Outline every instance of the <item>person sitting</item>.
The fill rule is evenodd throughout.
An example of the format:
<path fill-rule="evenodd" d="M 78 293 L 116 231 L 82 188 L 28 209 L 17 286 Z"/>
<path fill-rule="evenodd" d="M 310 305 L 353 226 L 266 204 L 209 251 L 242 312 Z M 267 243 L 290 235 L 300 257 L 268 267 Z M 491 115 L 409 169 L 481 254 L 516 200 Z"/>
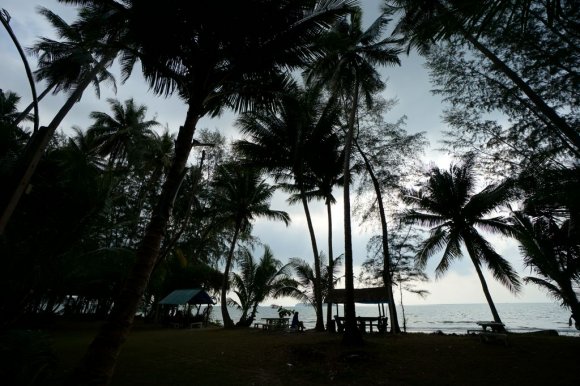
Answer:
<path fill-rule="evenodd" d="M 295 330 L 298 331 L 304 331 L 305 328 L 302 321 L 299 321 L 298 317 L 299 313 L 298 312 L 294 312 L 294 313 L 290 328 Z"/>

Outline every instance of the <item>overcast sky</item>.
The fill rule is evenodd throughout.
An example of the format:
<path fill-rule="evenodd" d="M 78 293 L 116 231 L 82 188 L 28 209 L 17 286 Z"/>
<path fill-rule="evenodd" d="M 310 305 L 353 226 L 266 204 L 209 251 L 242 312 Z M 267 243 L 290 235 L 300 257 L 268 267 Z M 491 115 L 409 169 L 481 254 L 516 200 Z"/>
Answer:
<path fill-rule="evenodd" d="M 445 168 L 451 160 L 446 154 L 432 150 L 439 147 L 437 142 L 445 125 L 441 121 L 442 104 L 439 98 L 430 93 L 429 77 L 421 58 L 413 54 L 409 57 L 402 56 L 402 66 L 380 69 L 388 85 L 384 95 L 388 98 L 397 98 L 399 102 L 386 119 L 393 122 L 403 115 L 407 116 L 406 130 L 410 133 L 425 132 L 432 146 L 421 158 Z M 101 87 L 101 98 L 97 99 L 92 89 L 88 90 L 62 123 L 60 129 L 66 132 L 74 125 L 84 129 L 90 124 L 88 116 L 91 111 L 109 112 L 106 98 L 116 98 L 122 102 L 133 97 L 136 103 L 148 106 L 149 118 L 155 118 L 172 132 L 176 131 L 185 118 L 186 107 L 177 97 L 161 98 L 149 93 L 137 66 L 132 77 L 124 84 L 117 83 L 118 90 L 116 95 L 106 84 Z M 424 299 L 411 295 L 405 296 L 405 303 L 410 304 L 484 303 L 485 299 L 475 272 L 468 258 L 455 262 L 446 275 L 434 281 L 433 269 L 438 261 L 435 256 L 426 271 L 432 280 L 421 287 L 430 291 L 431 295 Z M 254 233 L 263 243 L 271 246 L 276 257 L 284 262 L 291 257 L 301 257 L 311 262 L 312 256 L 307 228 L 301 206 L 287 206 L 284 195 L 278 193 L 272 203 L 272 208 L 285 210 L 291 215 L 292 223 L 288 228 L 280 223 L 257 221 L 254 227 Z M 72 21 L 75 14 L 73 7 L 63 6 L 55 0 L 3 0 L 1 6 L 9 12 L 12 18 L 10 24 L 23 47 L 29 47 L 41 36 L 56 38 L 49 24 L 35 12 L 37 6 L 41 5 L 54 11 L 68 21 Z M 8 34 L 3 28 L 0 32 L 0 88 L 16 92 L 22 97 L 21 109 L 28 105 L 31 94 L 21 60 Z M 490 273 L 485 272 L 492 296 L 496 302 L 541 302 L 552 301 L 535 287 L 525 286 L 517 297 L 493 280 Z M 501 255 L 508 259 L 522 275 L 529 275 L 524 269 L 515 242 L 505 239 L 493 238 L 493 245 Z M 198 126 L 218 130 L 229 139 L 238 138 L 237 129 L 232 125 L 235 117 L 231 112 L 215 120 L 203 119 Z M 327 223 L 325 209 L 321 203 L 311 207 L 319 248 L 327 251 Z M 333 229 L 335 255 L 343 253 L 342 195 L 338 190 L 334 193 L 338 201 L 333 210 L 334 224 Z M 366 244 L 373 231 L 355 225 L 353 236 L 355 265 L 359 266 L 366 257 Z M 40 104 L 40 124 L 47 124 L 62 105 L 65 97 L 49 95 Z M 363 0 L 364 20 L 366 26 L 378 16 L 381 0 Z M 37 94 L 43 90 L 44 84 L 37 84 Z M 34 68 L 36 59 L 29 57 L 30 65 Z M 260 256 L 263 250 L 257 249 L 255 255 Z M 286 304 L 291 305 L 295 301 L 289 300 Z"/>

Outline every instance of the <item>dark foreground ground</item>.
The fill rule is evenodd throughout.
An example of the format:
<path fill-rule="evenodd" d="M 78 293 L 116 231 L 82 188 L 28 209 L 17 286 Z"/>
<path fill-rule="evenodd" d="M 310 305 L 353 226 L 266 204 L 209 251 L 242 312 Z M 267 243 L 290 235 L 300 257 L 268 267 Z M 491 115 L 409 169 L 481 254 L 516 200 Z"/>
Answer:
<path fill-rule="evenodd" d="M 164 329 L 137 325 L 120 355 L 112 385 L 295 385 L 559 385 L 580 385 L 580 338 L 551 336 L 509 335 L 507 347 L 502 343 L 482 343 L 477 337 L 446 335 L 409 334 L 399 336 L 367 335 L 363 348 L 348 348 L 341 345 L 340 336 L 308 331 L 303 333 L 267 332 L 255 329 L 225 330 L 214 328 L 183 330 Z M 75 365 L 94 336 L 96 325 L 64 325 L 45 331 L 56 355 L 56 362 L 50 384 L 60 384 L 66 373 Z M 1 385 L 10 384 L 0 380 Z"/>

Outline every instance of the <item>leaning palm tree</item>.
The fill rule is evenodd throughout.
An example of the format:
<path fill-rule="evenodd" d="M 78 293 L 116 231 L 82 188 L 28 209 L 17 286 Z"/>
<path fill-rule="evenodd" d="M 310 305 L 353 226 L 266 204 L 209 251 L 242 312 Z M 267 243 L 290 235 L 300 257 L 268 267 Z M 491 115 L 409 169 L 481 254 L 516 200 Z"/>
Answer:
<path fill-rule="evenodd" d="M 96 67 L 97 72 L 93 72 L 97 59 L 94 54 L 95 46 L 95 41 L 88 39 L 82 27 L 77 23 L 69 24 L 58 15 L 44 7 L 39 7 L 38 12 L 48 20 L 61 40 L 55 40 L 42 37 L 31 47 L 27 49 L 28 53 L 38 57 L 37 69 L 34 73 L 38 81 L 44 81 L 48 84 L 44 91 L 39 94 L 37 99 L 39 103 L 50 91 L 54 94 L 73 91 L 86 77 L 92 76 L 91 80 L 97 96 L 100 96 L 100 83 L 108 82 L 116 89 L 115 79 L 105 66 Z M 18 124 L 30 111 L 35 103 L 31 103 L 18 117 L 14 124 Z"/>
<path fill-rule="evenodd" d="M 520 250 L 526 266 L 530 267 L 536 276 L 525 277 L 524 282 L 534 284 L 544 289 L 555 299 L 561 301 L 562 305 L 570 309 L 574 320 L 576 329 L 580 330 L 580 300 L 577 292 L 580 287 L 580 244 L 571 236 L 570 227 L 570 220 L 564 220 L 560 226 L 554 218 L 543 216 L 533 218 L 520 211 L 514 211 L 511 218 L 515 229 L 515 237 L 520 244 Z"/>
<path fill-rule="evenodd" d="M 243 311 L 238 325 L 246 326 L 250 326 L 256 315 L 258 305 L 268 297 L 277 298 L 281 296 L 292 296 L 299 292 L 297 288 L 298 284 L 291 276 L 290 264 L 283 265 L 279 260 L 275 259 L 271 249 L 265 245 L 263 254 L 258 263 L 254 261 L 251 251 L 247 248 L 243 250 L 239 260 L 240 272 L 232 274 L 234 291 L 238 298 L 239 302 L 231 299 L 230 303 L 235 305 Z"/>
<path fill-rule="evenodd" d="M 45 9 L 40 9 L 62 36 L 64 42 L 54 42 L 45 40 L 31 50 L 40 57 L 38 78 L 46 79 L 57 88 L 70 91 L 68 98 L 47 126 L 42 126 L 34 132 L 25 151 L 20 160 L 20 166 L 15 170 L 6 190 L 6 197 L 1 197 L 0 208 L 0 235 L 4 232 L 11 216 L 30 181 L 38 163 L 50 140 L 62 121 L 74 106 L 81 98 L 86 88 L 92 83 L 97 84 L 103 80 L 111 80 L 112 76 L 106 70 L 112 63 L 119 50 L 119 45 L 105 42 L 102 31 L 107 31 L 108 36 L 113 36 L 120 41 L 125 40 L 118 35 L 123 31 L 116 28 L 106 21 L 112 14 L 109 9 L 102 8 L 106 2 L 102 2 L 99 6 L 81 8 L 80 18 L 69 27 L 60 17 Z M 92 25 L 91 29 L 85 28 L 82 20 L 92 13 L 103 16 L 100 23 Z M 81 46 L 82 55 L 77 54 Z M 109 4 L 115 1 L 109 0 Z M 22 119 L 24 115 L 16 119 Z M 107 25 L 106 29 L 101 27 Z"/>
<path fill-rule="evenodd" d="M 234 325 L 227 309 L 227 293 L 229 285 L 229 277 L 234 258 L 235 247 L 242 233 L 249 234 L 253 220 L 258 217 L 263 217 L 274 220 L 281 220 L 288 226 L 290 219 L 287 213 L 270 209 L 269 202 L 276 188 L 269 185 L 263 180 L 260 172 L 251 168 L 241 168 L 239 164 L 226 164 L 219 169 L 214 184 L 214 200 L 219 220 L 231 226 L 233 233 L 224 269 L 223 284 L 221 290 L 221 309 L 224 327 L 230 328 Z"/>
<path fill-rule="evenodd" d="M 478 232 L 478 228 L 505 236 L 513 236 L 514 230 L 502 216 L 487 218 L 485 217 L 512 198 L 512 188 L 509 182 L 497 185 L 489 185 L 479 192 L 474 194 L 476 180 L 474 170 L 474 158 L 468 158 L 461 164 L 452 165 L 448 171 L 443 171 L 436 167 L 431 169 L 428 180 L 420 190 L 405 190 L 402 197 L 404 202 L 418 209 L 407 210 L 402 218 L 410 223 L 431 227 L 430 236 L 422 243 L 420 251 L 417 256 L 417 261 L 420 267 L 425 267 L 429 258 L 444 248 L 443 254 L 435 272 L 437 277 L 443 275 L 449 268 L 453 260 L 462 258 L 461 246 L 464 245 L 474 266 L 495 322 L 502 323 L 493 301 L 481 268 L 485 262 L 495 278 L 512 292 L 517 293 L 521 286 L 518 276 L 509 262 L 499 255 L 488 241 Z"/>
<path fill-rule="evenodd" d="M 319 60 L 314 62 L 308 73 L 309 82 L 328 89 L 332 97 L 345 100 L 345 110 L 348 114 L 344 147 L 343 185 L 344 215 L 346 290 L 344 342 L 348 344 L 362 344 L 362 336 L 356 326 L 354 298 L 354 281 L 350 197 L 350 162 L 356 121 L 360 100 L 364 95 L 367 105 L 372 105 L 372 95 L 385 87 L 375 67 L 400 64 L 398 57 L 399 51 L 396 41 L 382 36 L 389 21 L 387 13 L 378 17 L 367 30 L 363 31 L 361 27 L 362 15 L 360 9 L 351 12 L 350 19 L 345 17 L 335 24 L 334 28 L 322 38 L 320 44 L 328 49 L 327 54 Z M 392 283 L 384 283 L 388 288 Z"/>

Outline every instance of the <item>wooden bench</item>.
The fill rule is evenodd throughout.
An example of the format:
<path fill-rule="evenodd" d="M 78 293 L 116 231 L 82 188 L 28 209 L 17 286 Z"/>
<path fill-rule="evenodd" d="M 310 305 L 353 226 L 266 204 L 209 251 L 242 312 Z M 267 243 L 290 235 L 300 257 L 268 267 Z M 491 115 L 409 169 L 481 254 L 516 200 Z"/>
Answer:
<path fill-rule="evenodd" d="M 197 328 L 201 328 L 203 327 L 203 323 L 201 322 L 193 322 L 191 323 L 190 323 L 189 327 L 190 329 Z"/>
<path fill-rule="evenodd" d="M 254 328 L 260 328 L 260 327 L 264 329 L 266 325 L 265 323 L 256 322 L 255 324 L 254 322 Z"/>

